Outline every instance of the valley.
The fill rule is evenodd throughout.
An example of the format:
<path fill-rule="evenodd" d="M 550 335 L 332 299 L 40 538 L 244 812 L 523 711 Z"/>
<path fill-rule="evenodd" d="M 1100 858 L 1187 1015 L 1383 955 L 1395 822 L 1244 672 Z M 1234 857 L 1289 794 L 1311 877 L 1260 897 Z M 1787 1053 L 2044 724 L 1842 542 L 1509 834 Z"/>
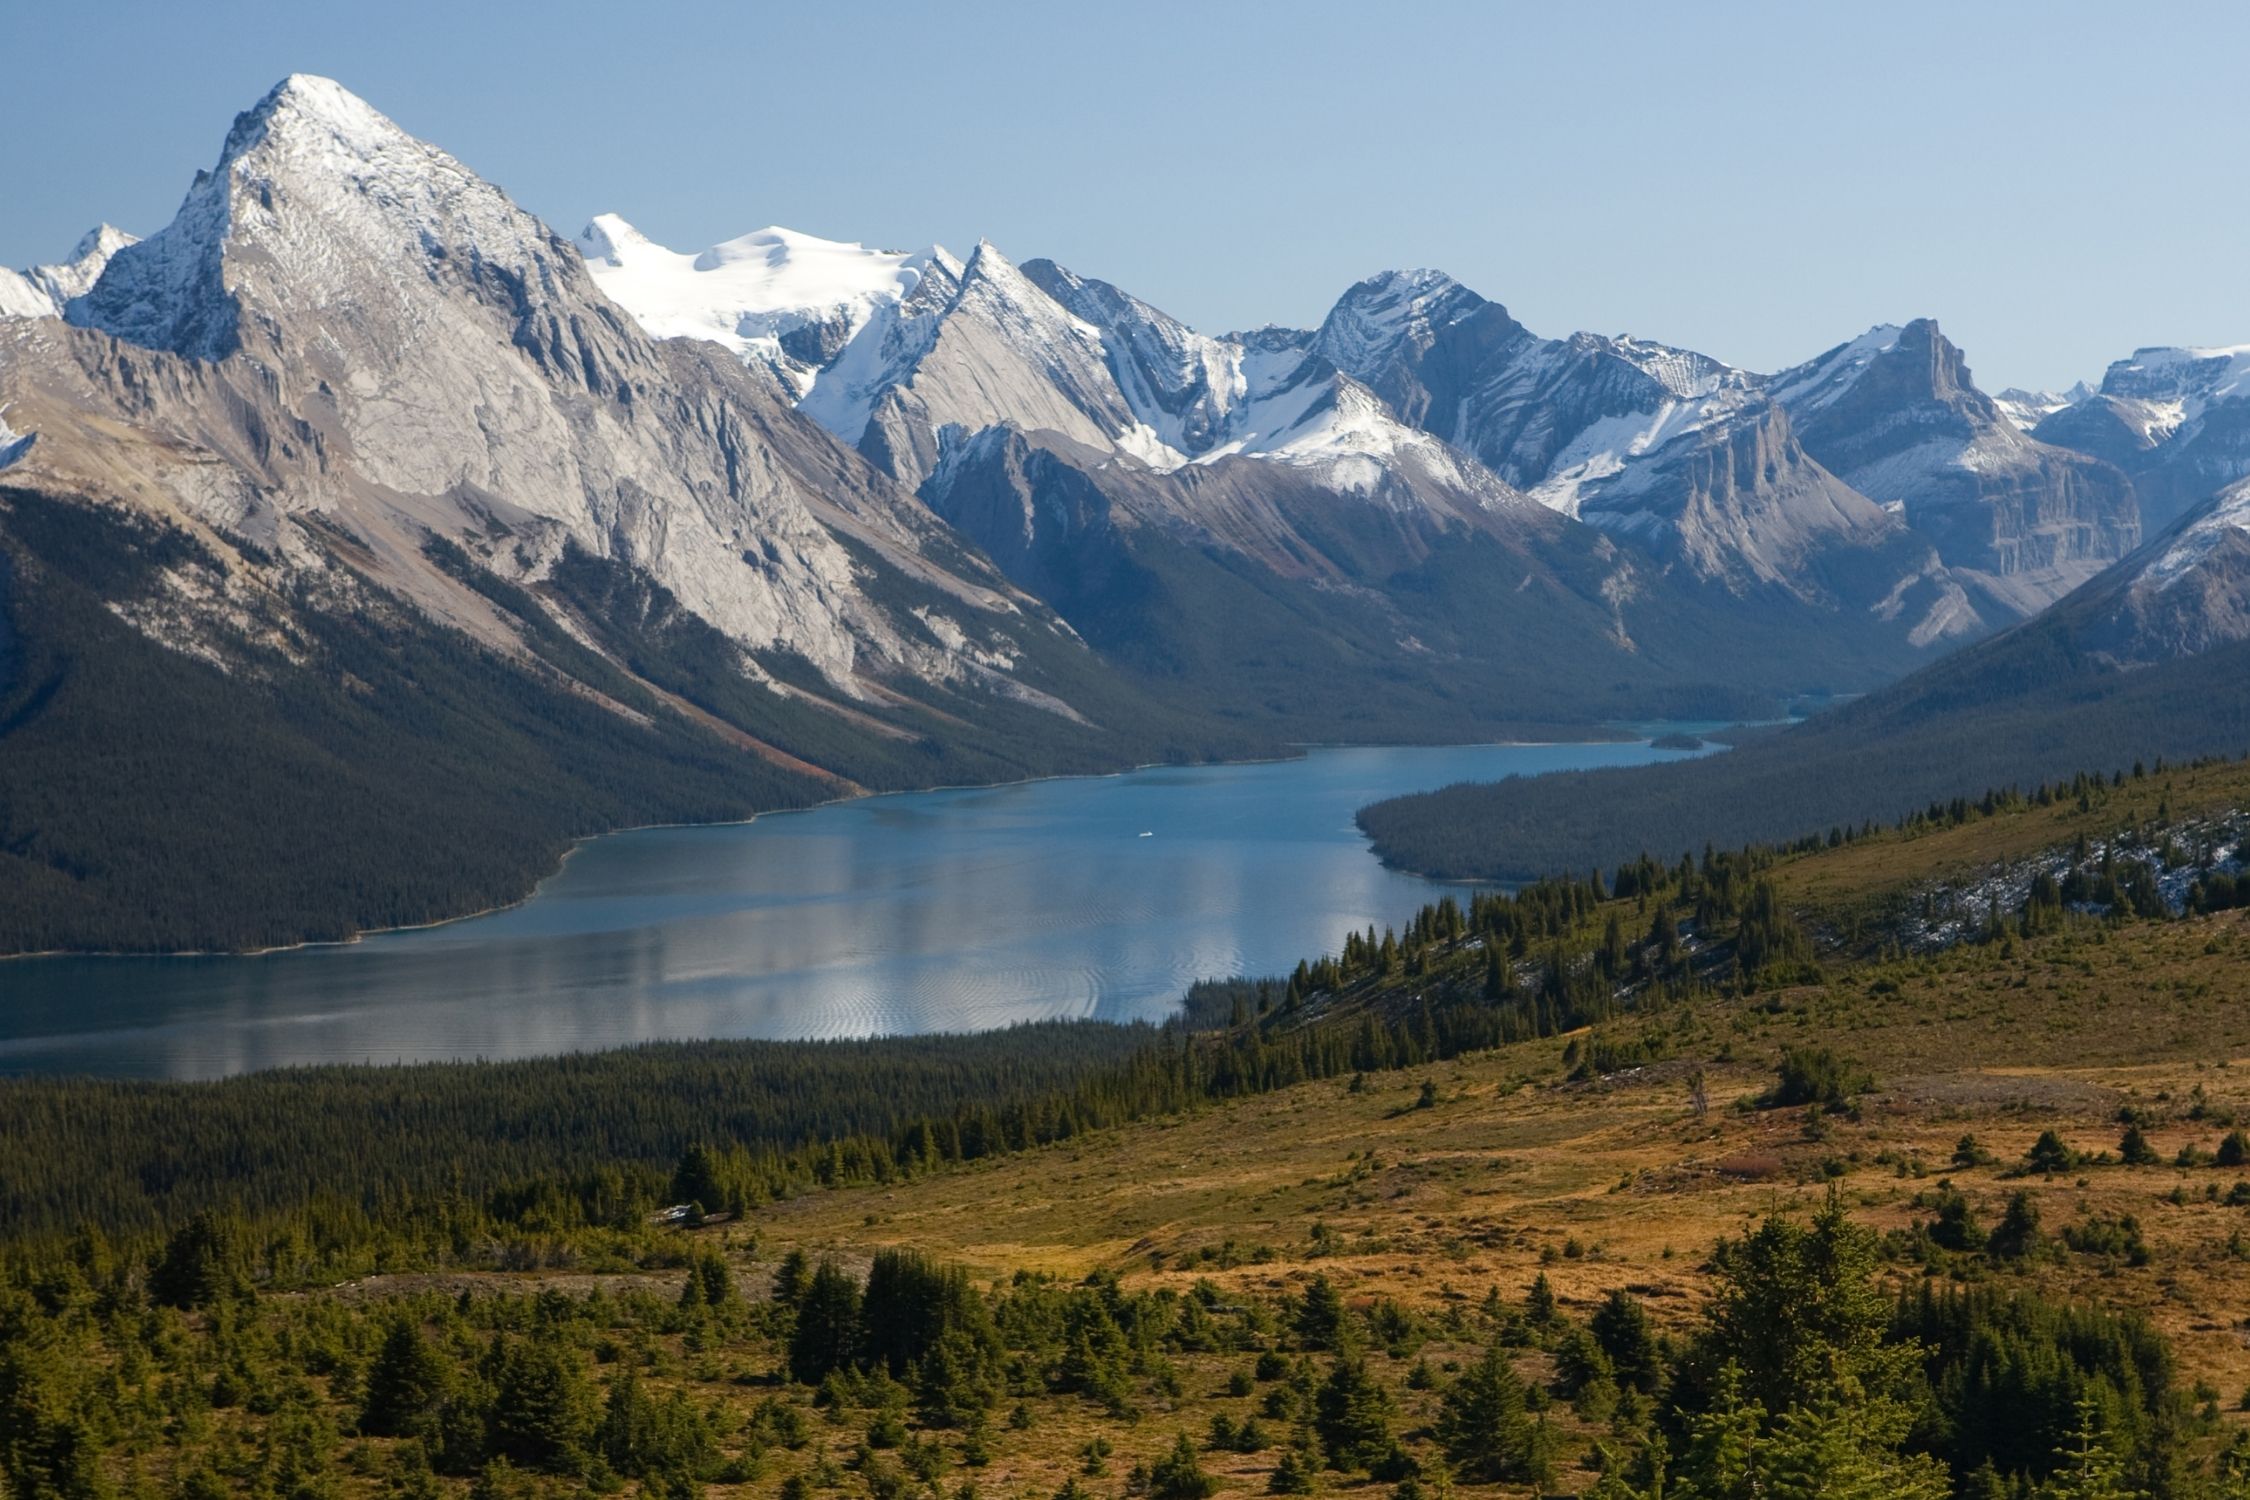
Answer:
<path fill-rule="evenodd" d="M 1907 1437 L 1902 1455 L 1858 1427 L 1856 1463 L 1976 1467 L 1978 1455 L 2066 1478 L 2087 1391 L 2140 1492 L 2194 1494 L 2233 1441 L 2250 1362 L 2239 1334 L 2244 1093 L 2230 1081 L 2247 1044 L 2231 958 L 2247 940 L 2230 876 L 2204 874 L 2178 914 L 2102 906 L 1996 909 L 1975 939 L 1912 948 L 1903 921 L 1952 884 L 2094 835 L 2111 854 L 2080 856 L 2089 875 L 2195 827 L 2244 827 L 2250 762 L 2214 762 L 2082 780 L 1826 846 L 1620 871 L 1611 892 L 1568 882 L 1428 909 L 1404 928 L 1270 983 L 1191 996 L 1189 1034 L 1123 1033 L 1108 1062 L 1068 1035 L 1000 1034 L 974 1044 L 1032 1067 L 1012 1100 L 943 1070 L 947 1041 L 729 1061 L 723 1043 L 562 1063 L 313 1072 L 128 1090 L 28 1079 L 1 1096 L 21 1225 L 85 1203 L 76 1237 L 28 1238 L 50 1353 L 17 1378 L 49 1446 L 126 1482 L 233 1484 L 292 1473 L 341 1493 L 556 1492 L 631 1480 L 745 1495 L 939 1483 L 1041 1494 L 1185 1463 L 1218 1493 L 1418 1481 L 1478 1493 L 1623 1493 L 1696 1389 L 1695 1362 L 1745 1253 L 1782 1254 L 1796 1233 L 1830 1236 L 1872 1337 L 1926 1339 L 1935 1401 L 1976 1424 Z M 312 1117 L 374 1082 L 395 1121 L 500 1105 L 544 1136 L 557 1089 L 583 1091 L 559 1178 L 474 1166 L 470 1180 L 366 1209 L 215 1156 L 175 1164 L 195 1202 L 259 1195 L 165 1236 L 138 1228 L 123 1184 L 154 1141 L 121 1134 L 110 1166 L 80 1178 L 29 1162 L 43 1142 L 154 1111 L 215 1145 L 232 1110 L 298 1123 L 310 1165 L 333 1139 Z M 697 1110 L 693 1091 L 740 1064 L 801 1080 L 789 1114 L 821 1094 L 875 1124 L 886 1092 L 906 1106 L 873 1134 L 742 1137 L 596 1162 L 639 1127 L 601 1071 Z M 919 1338 L 874 1312 L 899 1277 L 954 1277 L 938 1327 L 967 1330 L 969 1345 L 884 1366 L 816 1352 L 843 1306 L 825 1266 L 867 1279 L 868 1338 Z M 2038 1365 L 1965 1388 L 1939 1379 L 1987 1323 Z M 1448 1417 L 1493 1348 L 1517 1415 L 1480 1430 Z M 359 1133 L 338 1181 L 427 1155 L 387 1123 Z M 159 1443 L 148 1424 L 214 1375 L 283 1398 L 193 1397 L 193 1422 Z M 1322 1391 L 1361 1381 L 1365 1447 Z M 406 1407 L 384 1407 L 399 1379 L 407 1327 L 418 1350 Z M 1663 1460 L 1683 1486 L 1708 1473 L 1692 1443 Z M 1676 945 L 1616 937 L 1665 918 Z"/>
<path fill-rule="evenodd" d="M 349 7 L 182 24 L 157 8 L 60 50 L 122 81 L 98 96 L 68 66 L 18 69 L 25 222 L 116 216 L 0 269 L 0 1496 L 10 1500 L 696 1500 L 1529 1500 L 2247 1500 L 2250 1447 L 2250 356 L 2240 308 L 2204 244 L 2239 245 L 2200 131 L 2148 150 L 2139 76 L 2194 83 L 2177 17 L 2099 32 L 1949 12 L 1944 37 L 1900 17 L 1460 8 L 1379 48 L 1365 17 L 1104 14 L 709 12 L 656 25 L 559 3 L 502 35 L 481 8 L 419 26 L 413 3 L 347 47 Z M 2035 119 L 2130 151 L 2094 212 L 2032 157 Z M 2090 362 L 2046 388 L 1980 386 L 1976 370 Z"/>
<path fill-rule="evenodd" d="M 1351 820 L 1369 799 L 1457 780 L 1679 758 L 1650 744 L 1644 735 L 1588 744 L 1312 750 L 1285 761 L 1239 766 L 1160 767 L 1126 774 L 858 799 L 735 825 L 652 828 L 579 845 L 523 905 L 464 921 L 276 954 L 23 957 L 1 965 L 0 1071 L 201 1078 L 280 1067 L 369 1062 L 526 1058 L 663 1040 L 840 1037 L 979 1031 L 1063 1018 L 1162 1022 L 1196 980 L 1285 967 L 1370 924 L 1400 922 L 1433 895 L 1432 884 L 1378 865 Z"/>

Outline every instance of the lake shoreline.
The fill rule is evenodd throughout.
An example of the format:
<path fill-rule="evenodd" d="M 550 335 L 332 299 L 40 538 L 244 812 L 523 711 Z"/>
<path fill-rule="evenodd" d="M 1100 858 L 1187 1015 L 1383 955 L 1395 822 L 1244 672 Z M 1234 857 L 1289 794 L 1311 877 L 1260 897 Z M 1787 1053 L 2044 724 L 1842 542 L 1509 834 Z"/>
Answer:
<path fill-rule="evenodd" d="M 1195 981 L 1284 972 L 1370 926 L 1401 923 L 1459 886 L 1383 866 L 1354 822 L 1357 808 L 1390 795 L 1459 781 L 1672 759 L 1649 742 L 1663 727 L 1598 739 L 1514 739 L 1471 746 L 1302 746 L 1252 761 L 1175 764 L 844 798 L 722 822 L 669 822 L 575 840 L 530 895 L 475 922 L 464 917 L 252 954 L 63 954 L 2 971 L 13 1002 L 0 1011 L 0 1074 L 207 1079 L 281 1067 L 576 1055 L 661 1040 L 849 1038 L 990 1031 L 1028 1020 L 1165 1021 Z"/>
<path fill-rule="evenodd" d="M 1049 783 L 1116 779 L 1152 770 L 1180 767 L 1240 767 L 1292 763 L 1316 751 L 1362 749 L 1417 750 L 1506 748 L 1633 743 L 1641 736 L 1623 734 L 1607 739 L 1506 740 L 1451 742 L 1307 742 L 1292 746 L 1298 754 L 1187 762 L 1151 761 L 1104 772 L 1063 772 L 992 782 L 973 782 L 853 793 L 795 807 L 766 809 L 738 819 L 624 825 L 573 838 L 553 864 L 525 893 L 511 900 L 428 921 L 366 928 L 339 939 L 316 939 L 244 949 L 129 950 L 60 948 L 0 954 L 0 964 L 47 959 L 166 959 L 257 958 L 319 949 L 348 948 L 373 938 L 438 929 L 517 910 L 533 900 L 582 848 L 601 840 L 633 833 L 677 829 L 745 827 L 764 819 L 803 814 L 880 799 L 962 791 L 993 790 Z"/>

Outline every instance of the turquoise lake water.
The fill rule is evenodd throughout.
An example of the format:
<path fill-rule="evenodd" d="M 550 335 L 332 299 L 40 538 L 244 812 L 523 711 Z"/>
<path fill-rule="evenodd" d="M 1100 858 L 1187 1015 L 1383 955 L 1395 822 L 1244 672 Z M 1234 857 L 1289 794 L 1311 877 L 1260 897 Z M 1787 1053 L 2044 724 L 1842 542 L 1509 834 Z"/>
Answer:
<path fill-rule="evenodd" d="M 1320 749 L 1289 763 L 1142 770 L 1127 775 L 871 798 L 737 825 L 633 831 L 587 842 L 520 907 L 443 926 L 261 956 L 39 959 L 0 964 L 0 1070 L 202 1078 L 288 1064 L 542 1055 L 678 1037 L 832 1037 L 979 1029 L 1044 1018 L 1161 1019 L 1195 978 L 1286 972 L 1298 959 L 1334 949 L 1350 929 L 1402 921 L 1442 888 L 1379 865 L 1352 821 L 1356 809 L 1378 798 L 1466 780 L 1677 758 L 1645 744 Z"/>

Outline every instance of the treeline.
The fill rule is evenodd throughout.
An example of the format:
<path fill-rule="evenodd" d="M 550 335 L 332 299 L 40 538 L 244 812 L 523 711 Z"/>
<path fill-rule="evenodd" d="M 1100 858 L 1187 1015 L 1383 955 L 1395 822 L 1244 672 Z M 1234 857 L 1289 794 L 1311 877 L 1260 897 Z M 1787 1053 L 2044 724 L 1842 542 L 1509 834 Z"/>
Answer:
<path fill-rule="evenodd" d="M 640 728 L 403 610 L 374 605 L 349 629 L 318 607 L 285 611 L 288 628 L 315 664 L 301 667 L 247 642 L 235 672 L 152 643 L 108 607 L 158 608 L 161 567 L 221 565 L 181 532 L 9 490 L 0 509 L 0 594 L 13 644 L 0 668 L 0 950 L 241 948 L 343 937 L 363 928 L 426 922 L 516 898 L 553 865 L 574 838 L 629 822 L 739 817 L 761 808 L 805 805 L 829 791 L 731 749 L 671 716 Z"/>
<path fill-rule="evenodd" d="M 125 512 L 0 487 L 0 951 L 252 949 L 440 920 L 521 898 L 577 838 L 644 823 L 727 821 L 835 797 L 844 783 L 899 789 L 1266 751 L 1264 737 L 1167 709 L 1117 682 L 1063 633 L 1026 628 L 1027 671 L 1112 731 L 983 692 L 886 710 L 900 736 L 871 735 L 800 700 L 752 685 L 735 646 L 663 592 L 577 553 L 558 571 L 552 608 L 577 610 L 596 638 L 650 681 L 758 738 L 796 750 L 834 775 L 799 774 L 721 738 L 579 643 L 550 616 L 550 603 L 483 571 L 450 544 L 433 543 L 429 554 L 516 621 L 537 665 L 503 657 L 337 566 L 332 578 L 279 598 L 259 583 L 241 591 L 249 624 L 175 650 L 156 644 L 118 613 L 165 614 L 167 570 L 190 570 L 214 589 L 231 586 L 227 562 L 187 534 Z M 640 714 L 638 723 L 596 702 L 580 683 Z"/>
<path fill-rule="evenodd" d="M 0 1082 L 0 1223 L 9 1237 L 69 1232 L 90 1224 L 113 1234 L 145 1233 L 205 1209 L 256 1216 L 324 1201 L 337 1213 L 382 1216 L 386 1201 L 458 1196 L 476 1200 L 512 1184 L 630 1169 L 649 1196 L 660 1194 L 686 1144 L 720 1139 L 779 1158 L 815 1142 L 888 1139 L 922 1116 L 964 1114 L 1000 1141 L 1030 1142 L 1048 1099 L 1159 1044 L 1156 1028 L 1056 1021 L 979 1034 L 813 1042 L 725 1041 L 656 1044 L 591 1054 L 520 1061 L 284 1069 L 201 1083 L 31 1077 Z"/>
<path fill-rule="evenodd" d="M 2020 630 L 1987 648 L 1975 647 L 1879 692 L 1780 731 L 1746 731 L 1728 752 L 1664 765 L 1554 773 L 1493 783 L 1469 783 L 1374 803 L 1359 818 L 1385 862 L 1442 878 L 1518 880 L 1631 859 L 1640 850 L 1785 843 L 1811 830 L 1882 824 L 1998 786 L 2024 787 L 2071 778 L 2081 767 L 2123 767 L 2137 760 L 2241 756 L 2250 745 L 2250 642 L 2127 673 L 2070 655 L 2064 660 Z"/>
<path fill-rule="evenodd" d="M 1063 1022 L 974 1035 L 810 1043 L 709 1041 L 522 1062 L 292 1069 L 203 1083 L 27 1078 L 0 1085 L 0 1220 L 16 1238 L 65 1234 L 86 1225 L 116 1236 L 145 1235 L 197 1211 L 292 1219 L 299 1239 L 331 1246 L 336 1266 L 360 1265 L 398 1229 L 413 1256 L 436 1255 L 426 1228 L 441 1220 L 461 1244 L 592 1226 L 627 1227 L 659 1208 L 698 1202 L 707 1213 L 738 1211 L 812 1187 L 881 1180 L 1067 1139 L 1092 1129 L 1349 1073 L 1411 1066 L 1657 1007 L 1711 982 L 1753 981 L 1803 944 L 1761 874 L 1772 856 L 1751 852 L 1662 867 L 1644 860 L 1616 874 L 1433 902 L 1399 932 L 1354 934 L 1341 955 L 1305 962 L 1287 979 L 1198 986 L 1185 1021 L 1162 1029 Z"/>

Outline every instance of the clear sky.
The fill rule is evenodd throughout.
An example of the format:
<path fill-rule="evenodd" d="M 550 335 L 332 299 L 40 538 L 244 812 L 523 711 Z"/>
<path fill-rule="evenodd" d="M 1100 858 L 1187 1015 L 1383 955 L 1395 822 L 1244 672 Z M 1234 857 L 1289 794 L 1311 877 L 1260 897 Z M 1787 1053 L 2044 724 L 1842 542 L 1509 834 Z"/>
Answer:
<path fill-rule="evenodd" d="M 610 210 L 675 248 L 693 249 L 768 223 L 899 248 L 990 239 L 1018 260 L 1043 255 L 1111 280 L 1204 329 L 1315 322 L 1346 284 L 1384 266 L 1446 268 L 1541 332 L 1634 332 L 1765 369 L 1807 358 L 1876 322 L 1936 315 L 1986 386 L 2068 383 L 2143 344 L 2250 342 L 2250 132 L 2242 106 L 2250 6 L 1966 3 L 1287 3 L 725 3 L 150 0 L 0 6 L 0 132 L 9 165 L 0 195 L 0 264 L 56 259 L 98 220 L 145 234 L 168 220 L 195 169 L 213 161 L 231 116 L 292 70 L 329 74 L 498 183 L 565 233 Z"/>

